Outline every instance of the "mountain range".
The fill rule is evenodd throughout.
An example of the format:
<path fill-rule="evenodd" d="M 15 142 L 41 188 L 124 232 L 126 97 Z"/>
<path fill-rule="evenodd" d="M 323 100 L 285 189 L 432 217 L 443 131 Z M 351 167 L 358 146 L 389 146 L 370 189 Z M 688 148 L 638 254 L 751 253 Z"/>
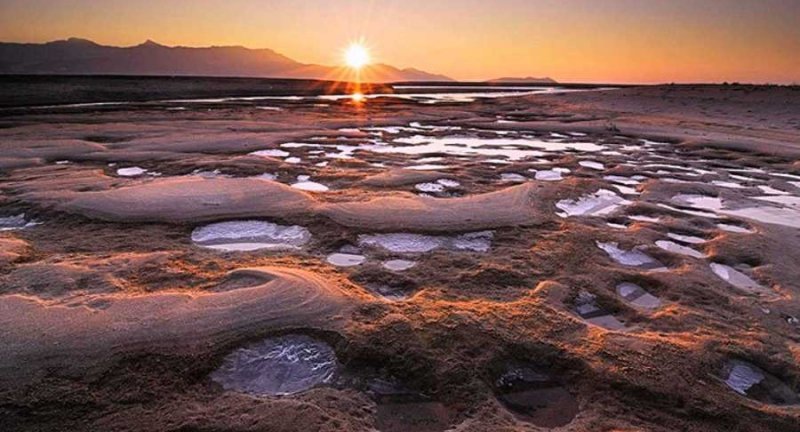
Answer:
<path fill-rule="evenodd" d="M 72 38 L 39 44 L 29 43 L 0 43 L 0 75 L 148 75 L 171 76 L 252 77 L 315 79 L 350 81 L 355 79 L 354 72 L 348 68 L 301 63 L 270 49 L 251 49 L 239 46 L 216 46 L 200 48 L 165 46 L 149 40 L 142 44 L 130 47 L 105 46 L 86 39 Z M 374 64 L 362 68 L 360 78 L 364 82 L 435 81 L 453 81 L 448 77 L 411 68 L 401 69 L 386 64 Z"/>
<path fill-rule="evenodd" d="M 558 82 L 548 77 L 504 77 L 496 79 L 487 81 L 488 83 L 497 84 L 555 84 Z"/>

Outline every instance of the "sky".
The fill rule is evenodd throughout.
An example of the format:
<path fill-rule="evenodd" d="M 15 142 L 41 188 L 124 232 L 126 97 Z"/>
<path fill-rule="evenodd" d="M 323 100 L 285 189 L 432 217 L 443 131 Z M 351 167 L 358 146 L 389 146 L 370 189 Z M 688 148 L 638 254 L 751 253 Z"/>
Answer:
<path fill-rule="evenodd" d="M 343 50 L 351 41 L 363 38 L 374 60 L 400 67 L 413 67 L 463 80 L 480 80 L 511 76 L 547 76 L 563 82 L 648 83 L 685 82 L 713 82 L 800 83 L 800 0 L 246 0 L 0 0 L 0 42 L 41 42 L 76 37 L 87 38 L 106 45 L 131 46 L 150 39 L 162 44 L 189 46 L 240 45 L 252 48 L 270 48 L 303 63 L 341 64 Z"/>

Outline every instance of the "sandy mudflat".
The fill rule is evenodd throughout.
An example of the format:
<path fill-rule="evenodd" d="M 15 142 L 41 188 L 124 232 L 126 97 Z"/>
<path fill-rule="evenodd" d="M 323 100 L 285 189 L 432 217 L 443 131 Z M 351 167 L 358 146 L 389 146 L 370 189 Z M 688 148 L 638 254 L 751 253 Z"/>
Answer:
<path fill-rule="evenodd" d="M 492 98 L 381 97 L 359 104 L 336 98 L 249 98 L 159 101 L 141 94 L 127 104 L 3 109 L 0 116 L 0 430 L 395 431 L 512 431 L 556 429 L 566 431 L 792 431 L 800 424 L 800 93 L 795 87 L 665 86 Z"/>

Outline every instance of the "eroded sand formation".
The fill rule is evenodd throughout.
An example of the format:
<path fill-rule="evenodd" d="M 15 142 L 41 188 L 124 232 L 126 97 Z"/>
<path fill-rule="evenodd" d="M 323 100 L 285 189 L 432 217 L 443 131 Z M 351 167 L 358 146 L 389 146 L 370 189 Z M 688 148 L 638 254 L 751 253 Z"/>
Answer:
<path fill-rule="evenodd" d="M 334 98 L 184 101 L 3 111 L 0 125 L 0 429 L 5 430 L 494 431 L 503 430 L 628 431 L 795 430 L 800 420 L 800 228 L 800 92 L 790 88 L 655 87 L 485 99 L 378 98 L 361 105 Z"/>

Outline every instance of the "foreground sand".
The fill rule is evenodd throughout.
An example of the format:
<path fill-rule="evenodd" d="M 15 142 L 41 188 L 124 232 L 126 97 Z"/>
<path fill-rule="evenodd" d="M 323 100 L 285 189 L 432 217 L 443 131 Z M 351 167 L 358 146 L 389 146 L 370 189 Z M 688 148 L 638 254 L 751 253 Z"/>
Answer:
<path fill-rule="evenodd" d="M 557 425 L 568 431 L 785 431 L 798 430 L 800 406 L 753 393 L 741 395 L 726 385 L 725 365 L 733 359 L 755 365 L 797 393 L 800 388 L 800 93 L 794 88 L 666 86 L 430 104 L 398 99 L 375 99 L 363 104 L 318 99 L 134 104 L 126 106 L 5 111 L 0 119 L 0 217 L 24 213 L 31 226 L 0 232 L 0 430 L 227 430 L 231 431 L 382 430 L 534 431 Z M 287 396 L 256 396 L 225 389 L 211 377 L 231 352 L 269 336 L 304 334 L 331 345 L 338 358 L 338 376 L 326 384 Z M 257 220 L 307 228 L 311 240 L 289 250 L 226 252 L 193 244 L 192 231 L 210 222 Z M 561 393 L 551 391 L 533 415 L 521 415 L 497 378 L 518 365 L 546 372 Z M 413 253 L 382 249 L 364 240 L 381 233 L 426 234 L 440 246 Z M 610 244 L 651 257 L 658 265 L 624 265 L 597 246 Z M 658 299 L 657 307 L 645 307 L 620 296 L 619 283 L 634 283 Z M 352 267 L 334 267 L 326 258 L 336 251 L 365 256 L 366 262 Z M 737 286 L 715 274 L 714 265 L 727 265 L 754 282 Z M 403 389 L 403 397 L 385 397 L 374 383 L 388 381 Z M 417 264 L 404 271 L 386 269 L 382 262 L 401 259 Z M 576 312 L 588 297 L 602 313 L 588 316 Z M 591 197 L 601 189 L 611 201 L 590 209 Z M 465 232 L 479 247 L 459 248 Z M 142 168 L 130 178 L 120 168 Z M 665 241 L 691 250 L 661 247 Z"/>

